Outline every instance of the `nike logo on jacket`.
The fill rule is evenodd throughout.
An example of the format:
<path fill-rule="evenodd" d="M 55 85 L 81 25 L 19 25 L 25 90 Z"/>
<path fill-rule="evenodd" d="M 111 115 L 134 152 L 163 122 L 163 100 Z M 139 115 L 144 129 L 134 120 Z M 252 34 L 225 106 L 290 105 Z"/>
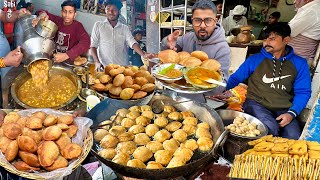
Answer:
<path fill-rule="evenodd" d="M 266 74 L 265 74 L 262 79 L 263 82 L 268 84 L 271 83 L 278 81 L 281 79 L 283 79 L 291 76 L 292 75 L 280 76 L 282 77 L 268 78 L 266 76 Z"/>
<path fill-rule="evenodd" d="M 287 54 L 279 59 L 274 59 L 273 56 L 262 48 L 260 53 L 250 56 L 229 79 L 227 85 L 227 89 L 231 89 L 240 83 L 248 79 L 248 89 L 247 98 L 254 100 L 271 110 L 281 110 L 288 109 L 293 111 L 298 115 L 306 105 L 311 95 L 311 81 L 309 69 L 306 60 L 294 54 L 292 47 L 287 46 Z"/>

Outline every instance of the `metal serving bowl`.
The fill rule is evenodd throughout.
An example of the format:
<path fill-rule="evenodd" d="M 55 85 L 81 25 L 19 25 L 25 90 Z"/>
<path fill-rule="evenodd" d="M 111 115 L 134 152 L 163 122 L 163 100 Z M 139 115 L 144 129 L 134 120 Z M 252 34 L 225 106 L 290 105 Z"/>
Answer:
<path fill-rule="evenodd" d="M 64 67 L 58 66 L 54 66 L 50 69 L 49 74 L 49 76 L 55 74 L 63 75 L 70 79 L 74 84 L 76 87 L 76 91 L 70 99 L 65 103 L 55 107 L 49 107 L 55 109 L 60 109 L 66 106 L 75 100 L 80 92 L 81 88 L 81 81 L 79 77 L 72 72 L 73 71 L 69 69 Z M 29 79 L 31 78 L 31 74 L 26 71 L 25 71 L 18 75 L 17 77 L 13 82 L 11 86 L 11 94 L 15 102 L 16 102 L 21 106 L 28 109 L 30 108 L 34 108 L 22 102 L 18 96 L 18 91 L 19 89 L 23 84 L 25 82 Z"/>
<path fill-rule="evenodd" d="M 260 132 L 260 135 L 255 137 L 252 137 L 244 136 L 230 132 L 231 135 L 236 137 L 248 139 L 258 139 L 268 134 L 268 130 L 266 126 L 258 119 L 248 114 L 232 110 L 217 110 L 217 112 L 220 116 L 222 120 L 224 125 L 226 126 L 233 123 L 233 120 L 237 117 L 245 117 L 250 123 L 254 122 L 253 123 L 257 124 L 257 128 Z"/>

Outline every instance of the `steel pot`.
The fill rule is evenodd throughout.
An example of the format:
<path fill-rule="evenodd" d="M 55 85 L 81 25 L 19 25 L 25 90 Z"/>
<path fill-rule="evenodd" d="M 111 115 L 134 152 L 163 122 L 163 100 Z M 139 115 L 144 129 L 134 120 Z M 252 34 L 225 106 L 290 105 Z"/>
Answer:
<path fill-rule="evenodd" d="M 53 39 L 55 36 L 58 29 L 58 27 L 55 23 L 50 20 L 43 20 L 41 19 L 35 27 L 36 32 L 41 36 L 48 39 Z"/>
<path fill-rule="evenodd" d="M 52 63 L 51 58 L 55 50 L 55 44 L 52 40 L 48 39 L 45 39 L 39 36 L 38 37 L 34 37 L 27 40 L 22 44 L 21 49 L 24 56 L 23 63 L 27 65 L 27 69 L 29 72 L 29 65 L 35 61 L 40 60 L 46 59 L 50 61 L 50 65 L 52 65 Z"/>
<path fill-rule="evenodd" d="M 32 26 L 32 22 L 36 17 L 36 15 L 25 15 L 17 20 L 15 23 L 15 33 L 14 31 L 15 36 L 14 40 L 15 44 L 16 47 L 22 45 L 24 41 L 25 41 L 33 37 L 37 37 L 39 36 L 36 32 L 34 27 Z"/>
<path fill-rule="evenodd" d="M 138 178 L 153 179 L 163 179 L 176 177 L 181 176 L 187 176 L 193 174 L 199 170 L 203 168 L 216 157 L 218 148 L 225 140 L 227 132 L 223 132 L 224 127 L 221 119 L 214 109 L 212 109 L 206 105 L 190 101 L 190 102 L 179 104 L 172 105 L 180 111 L 184 111 L 188 110 L 194 113 L 197 118 L 201 121 L 206 122 L 211 126 L 211 132 L 215 145 L 211 151 L 207 153 L 200 153 L 199 155 L 195 155 L 189 163 L 183 166 L 174 168 L 152 169 L 148 169 L 136 168 L 120 165 L 102 157 L 98 153 L 99 143 L 95 142 L 91 151 L 93 155 L 97 157 L 100 161 L 108 166 L 121 175 Z M 117 104 L 110 104 L 109 98 L 104 100 L 93 108 L 87 115 L 87 117 L 91 118 L 94 122 L 93 126 L 97 126 L 101 122 L 107 119 L 112 115 L 114 115 L 117 109 L 122 108 L 128 108 L 128 106 L 121 106 Z M 158 99 L 160 99 L 164 101 L 173 104 L 175 101 L 171 97 L 166 94 L 161 95 L 157 94 L 158 95 L 154 95 L 149 104 Z"/>
<path fill-rule="evenodd" d="M 66 106 L 75 100 L 78 96 L 80 92 L 81 88 L 81 81 L 79 77 L 73 73 L 73 71 L 67 68 L 59 66 L 53 66 L 49 72 L 49 76 L 54 74 L 58 74 L 63 75 L 67 77 L 73 82 L 77 89 L 76 90 L 75 94 L 65 103 L 55 107 L 51 107 L 49 108 L 56 109 L 60 109 Z M 11 86 L 11 94 L 15 102 L 16 102 L 21 106 L 24 108 L 28 109 L 30 108 L 34 108 L 22 102 L 18 96 L 18 91 L 22 84 L 31 78 L 31 74 L 26 71 L 25 71 L 20 74 L 17 77 L 13 82 Z"/>

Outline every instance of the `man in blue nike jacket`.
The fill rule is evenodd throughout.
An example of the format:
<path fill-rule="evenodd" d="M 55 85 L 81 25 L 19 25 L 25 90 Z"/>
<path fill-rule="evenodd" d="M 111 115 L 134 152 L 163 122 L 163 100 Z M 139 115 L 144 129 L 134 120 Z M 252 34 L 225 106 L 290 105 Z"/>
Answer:
<path fill-rule="evenodd" d="M 279 136 L 297 140 L 301 136 L 301 131 L 296 118 L 306 105 L 311 95 L 311 80 L 308 65 L 306 60 L 294 54 L 293 48 L 287 45 L 290 39 L 291 30 L 288 24 L 281 23 L 277 23 L 269 26 L 266 30 L 267 37 L 264 41 L 263 46 L 260 53 L 250 56 L 229 79 L 227 85 L 227 89 L 231 89 L 243 81 L 248 80 L 248 87 L 247 98 L 243 106 L 245 112 L 254 116 L 260 120 L 268 127 L 269 133 L 275 136 Z"/>

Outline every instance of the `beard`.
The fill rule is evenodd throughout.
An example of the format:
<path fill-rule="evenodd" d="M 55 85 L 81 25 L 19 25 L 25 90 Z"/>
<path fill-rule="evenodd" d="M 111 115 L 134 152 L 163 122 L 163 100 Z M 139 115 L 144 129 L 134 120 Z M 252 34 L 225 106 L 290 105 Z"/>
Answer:
<path fill-rule="evenodd" d="M 111 21 L 117 21 L 120 15 L 120 13 L 117 13 L 119 14 L 115 16 L 107 15 L 108 20 Z"/>
<path fill-rule="evenodd" d="M 204 30 L 205 29 L 200 29 L 200 30 L 196 32 L 196 35 L 198 39 L 203 41 L 208 40 L 211 36 L 213 34 L 209 34 L 208 31 Z"/>

